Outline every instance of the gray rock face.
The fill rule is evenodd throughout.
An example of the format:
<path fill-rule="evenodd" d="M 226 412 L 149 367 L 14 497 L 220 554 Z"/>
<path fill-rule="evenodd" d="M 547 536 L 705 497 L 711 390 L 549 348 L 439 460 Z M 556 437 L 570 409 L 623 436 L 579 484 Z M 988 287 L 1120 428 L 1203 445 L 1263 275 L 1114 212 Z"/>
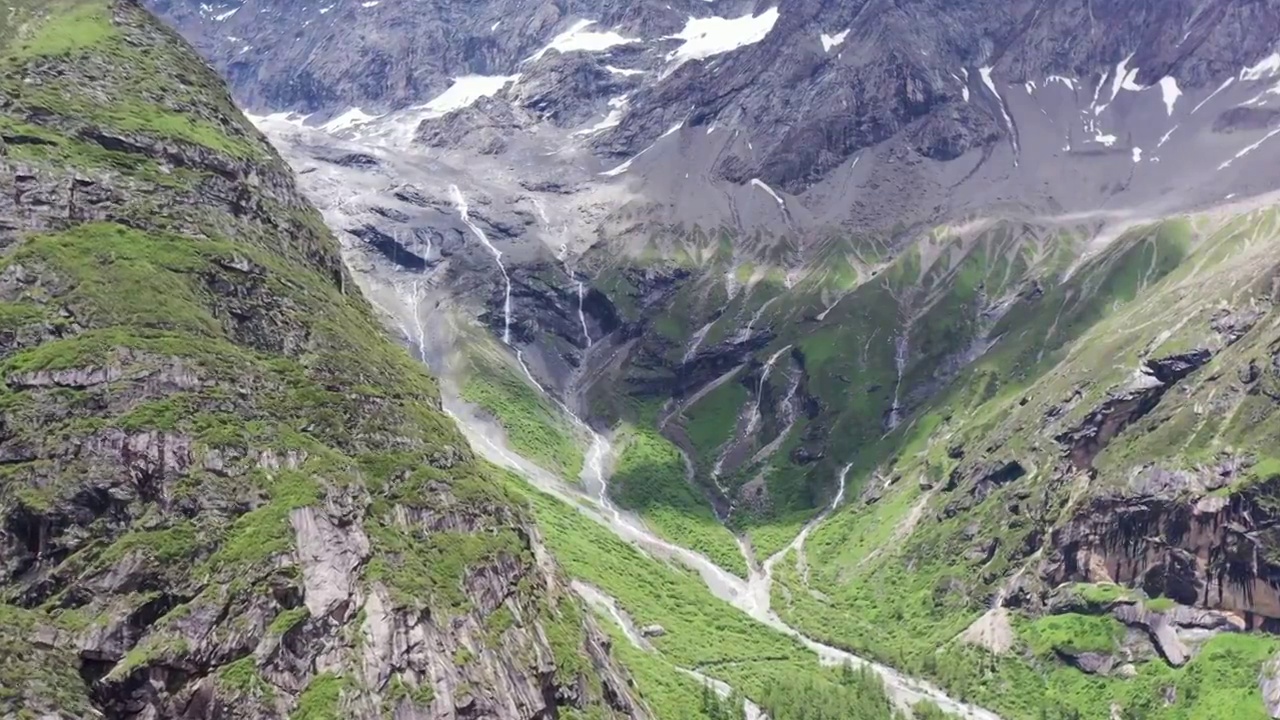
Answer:
<path fill-rule="evenodd" d="M 1229 503 L 1205 502 L 1177 495 L 1099 497 L 1051 535 L 1049 543 L 1053 550 L 1044 563 L 1043 574 L 1055 585 L 1070 578 L 1089 582 L 1112 581 L 1143 587 L 1149 596 L 1166 596 L 1186 605 L 1199 605 L 1246 619 L 1251 627 L 1261 627 L 1280 615 L 1280 599 L 1272 583 L 1278 572 L 1265 552 L 1271 537 L 1266 497 L 1274 490 L 1274 478 L 1232 498 Z M 1245 624 L 1242 619 L 1227 623 L 1213 614 L 1199 618 L 1184 610 L 1173 616 L 1178 625 L 1218 629 Z M 1220 557 L 1231 570 L 1224 576 L 1207 571 L 1210 557 Z M 1248 523 L 1267 529 L 1249 533 L 1240 531 Z"/>
<path fill-rule="evenodd" d="M 1112 614 L 1121 622 L 1144 629 L 1160 653 L 1171 666 L 1178 667 L 1184 665 L 1190 658 L 1190 651 L 1177 635 L 1174 626 L 1164 614 L 1150 611 L 1139 605 L 1127 604 L 1112 608 Z"/>

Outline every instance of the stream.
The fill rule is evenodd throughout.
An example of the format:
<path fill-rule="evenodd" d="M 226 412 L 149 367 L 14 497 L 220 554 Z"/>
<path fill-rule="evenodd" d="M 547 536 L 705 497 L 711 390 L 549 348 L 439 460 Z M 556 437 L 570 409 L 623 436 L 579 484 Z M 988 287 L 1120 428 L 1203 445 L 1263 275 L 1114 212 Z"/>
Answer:
<path fill-rule="evenodd" d="M 785 623 L 770 607 L 773 569 L 789 551 L 801 549 L 810 532 L 843 501 L 846 466 L 840 475 L 839 491 L 827 510 L 809 522 L 788 546 L 758 566 L 743 545 L 750 569 L 746 581 L 725 570 L 701 554 L 658 537 L 635 515 L 617 507 L 609 497 L 605 461 L 612 449 L 610 441 L 574 415 L 570 415 L 591 437 L 582 475 L 582 488 L 576 488 L 503 447 L 491 437 L 495 433 L 486 429 L 479 422 L 449 409 L 474 447 L 489 460 L 522 474 L 531 484 L 571 505 L 624 540 L 657 557 L 677 560 L 699 574 L 711 593 L 756 620 L 796 639 L 815 653 L 824 665 L 849 664 L 856 668 L 867 667 L 881 676 L 888 692 L 898 706 L 905 709 L 923 700 L 932 702 L 945 712 L 967 720 L 999 720 L 997 715 L 981 708 L 952 699 L 932 684 L 908 677 L 891 668 L 809 638 Z M 585 497 L 595 502 L 586 505 L 580 501 Z"/>

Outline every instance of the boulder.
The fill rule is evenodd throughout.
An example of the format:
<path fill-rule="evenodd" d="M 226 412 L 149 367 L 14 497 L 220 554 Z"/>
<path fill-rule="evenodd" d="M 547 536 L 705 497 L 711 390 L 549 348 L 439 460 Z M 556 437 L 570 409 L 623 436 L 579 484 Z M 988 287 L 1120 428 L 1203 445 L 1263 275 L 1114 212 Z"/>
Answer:
<path fill-rule="evenodd" d="M 666 632 L 665 628 L 663 626 L 656 624 L 653 624 L 642 627 L 640 630 L 641 635 L 646 638 L 652 638 L 665 636 Z"/>

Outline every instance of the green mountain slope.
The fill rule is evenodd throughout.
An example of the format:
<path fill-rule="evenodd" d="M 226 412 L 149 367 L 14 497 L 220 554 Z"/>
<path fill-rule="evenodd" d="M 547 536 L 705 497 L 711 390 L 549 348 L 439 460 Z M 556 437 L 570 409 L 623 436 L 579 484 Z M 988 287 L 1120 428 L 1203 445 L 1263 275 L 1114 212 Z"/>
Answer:
<path fill-rule="evenodd" d="M 640 340 L 614 382 L 592 388 L 594 407 L 605 417 L 644 418 L 634 408 L 663 404 L 668 413 L 653 423 L 691 458 L 697 487 L 711 504 L 732 508 L 728 526 L 751 538 L 758 562 L 780 550 L 835 493 L 836 477 L 848 480 L 843 506 L 776 565 L 772 608 L 808 635 L 938 680 L 955 693 L 1011 718 L 1070 717 L 1267 717 L 1258 673 L 1280 646 L 1271 634 L 1280 622 L 1280 571 L 1274 549 L 1280 380 L 1278 217 L 1275 207 L 1254 205 L 1187 215 L 1130 227 L 1099 244 L 1093 224 L 982 220 L 884 239 L 833 240 L 787 288 L 747 258 L 697 249 L 701 233 L 675 239 L 655 257 L 599 258 L 604 279 Z"/>
<path fill-rule="evenodd" d="M 337 243 L 295 189 L 290 171 L 234 107 L 217 77 L 179 40 L 130 0 L 18 0 L 0 18 L 0 163 L 6 188 L 0 203 L 0 642 L 0 715 L 24 717 L 440 717 L 646 717 L 597 628 L 545 553 L 523 501 L 470 449 L 441 409 L 435 382 L 385 334 L 339 262 Z"/>

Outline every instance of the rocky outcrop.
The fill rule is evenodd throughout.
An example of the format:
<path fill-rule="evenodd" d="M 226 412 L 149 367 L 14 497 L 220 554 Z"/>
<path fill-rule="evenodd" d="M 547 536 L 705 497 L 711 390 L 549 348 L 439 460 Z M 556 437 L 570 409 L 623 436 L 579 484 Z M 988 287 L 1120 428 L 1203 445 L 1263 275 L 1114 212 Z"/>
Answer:
<path fill-rule="evenodd" d="M 427 147 L 467 150 L 482 155 L 494 155 L 506 151 L 510 138 L 532 128 L 536 122 L 536 117 L 513 107 L 511 103 L 490 98 L 481 98 L 476 103 L 459 111 L 442 117 L 423 120 L 418 126 L 415 133 L 418 142 Z"/>
<path fill-rule="evenodd" d="M 1112 613 L 1119 620 L 1127 625 L 1139 627 L 1148 633 L 1152 642 L 1166 661 L 1175 668 L 1185 664 L 1190 656 L 1190 651 L 1179 638 L 1173 625 L 1163 613 L 1152 612 L 1137 604 L 1122 604 L 1113 609 Z"/>
<path fill-rule="evenodd" d="M 217 77 L 132 0 L 74 0 L 10 7 L 10 19 L 59 42 L 10 58 L 3 92 L 6 116 L 40 144 L 10 134 L 0 153 L 0 173 L 16 190 L 0 198 L 0 234 L 8 250 L 0 264 L 0 375 L 5 402 L 0 410 L 0 537 L 0 715 L 135 718 L 284 718 L 296 713 L 365 718 L 548 718 L 576 712 L 605 717 L 647 717 L 603 638 L 567 587 L 521 506 L 443 414 L 433 379 L 385 336 L 341 264 L 337 243 L 297 191 L 287 166 L 232 106 Z M 366 166 L 359 156 L 336 161 Z"/>
<path fill-rule="evenodd" d="M 1165 596 L 1185 605 L 1237 614 L 1247 628 L 1273 628 L 1280 622 L 1280 567 L 1272 554 L 1276 523 L 1270 498 L 1280 487 L 1280 475 L 1232 494 L 1199 496 L 1173 495 L 1112 496 L 1097 498 L 1075 513 L 1074 518 L 1052 533 L 1048 545 L 1052 550 L 1043 567 L 1043 574 L 1054 584 L 1067 581 L 1114 582 L 1142 588 L 1150 597 Z"/>
<path fill-rule="evenodd" d="M 1199 349 L 1188 353 L 1144 361 L 1127 385 L 1110 393 L 1106 400 L 1091 412 L 1075 427 L 1054 438 L 1063 446 L 1071 464 L 1077 468 L 1090 468 L 1095 457 L 1115 437 L 1127 427 L 1153 410 L 1170 388 L 1192 372 L 1206 364 L 1213 357 L 1208 349 Z"/>

